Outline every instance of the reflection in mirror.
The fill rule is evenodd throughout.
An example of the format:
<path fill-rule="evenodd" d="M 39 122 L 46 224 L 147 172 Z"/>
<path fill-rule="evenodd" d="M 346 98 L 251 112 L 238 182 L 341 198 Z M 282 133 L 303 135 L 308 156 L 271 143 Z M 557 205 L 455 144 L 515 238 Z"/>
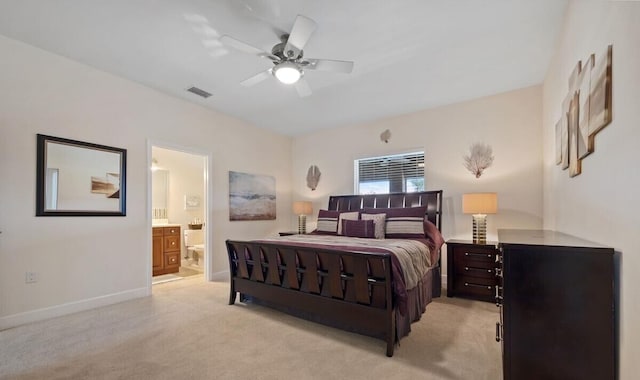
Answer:
<path fill-rule="evenodd" d="M 99 215 L 108 216 L 125 216 L 125 192 L 126 150 L 77 141 L 42 135 L 38 135 L 38 164 L 36 216 L 95 216 Z"/>
<path fill-rule="evenodd" d="M 161 169 L 152 170 L 152 218 L 154 219 L 154 223 L 162 223 L 158 220 L 167 220 L 163 223 L 168 223 L 168 204 L 169 180 L 169 171 Z"/>
<path fill-rule="evenodd" d="M 45 208 L 48 210 L 53 210 L 57 209 L 58 193 L 58 178 L 59 170 L 55 168 L 46 168 L 45 191 Z"/>

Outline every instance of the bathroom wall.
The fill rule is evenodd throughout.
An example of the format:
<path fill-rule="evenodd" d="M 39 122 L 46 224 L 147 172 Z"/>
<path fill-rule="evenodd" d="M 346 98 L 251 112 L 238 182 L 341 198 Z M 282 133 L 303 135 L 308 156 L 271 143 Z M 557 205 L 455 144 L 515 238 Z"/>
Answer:
<path fill-rule="evenodd" d="M 151 155 L 149 144 L 154 142 L 164 146 L 187 147 L 209 155 L 210 202 L 206 219 L 216 228 L 208 230 L 213 249 L 212 272 L 222 272 L 228 267 L 224 242 L 228 238 L 257 238 L 276 235 L 277 231 L 291 229 L 291 138 L 273 133 L 203 107 L 161 93 L 141 85 L 4 37 L 0 37 L 0 158 L 0 306 L 0 329 L 28 322 L 150 294 L 151 270 L 150 202 L 149 193 Z M 127 217 L 35 217 L 36 133 L 79 140 L 127 149 Z M 276 178 L 277 202 L 277 219 L 273 221 L 230 222 L 228 204 L 228 174 L 229 170 L 270 175 Z M 25 284 L 25 272 L 36 272 L 38 279 L 36 283 Z"/>
<path fill-rule="evenodd" d="M 169 149 L 154 147 L 152 149 L 152 155 L 158 162 L 158 166 L 169 173 L 168 200 L 167 206 L 169 223 L 181 225 L 182 231 L 188 228 L 188 224 L 196 218 L 204 221 L 205 215 L 204 211 L 205 201 L 205 178 L 204 174 L 206 157 Z M 200 200 L 200 206 L 193 208 L 185 208 L 185 195 L 197 196 Z M 185 251 L 184 243 L 182 243 L 182 257 L 184 257 Z"/>

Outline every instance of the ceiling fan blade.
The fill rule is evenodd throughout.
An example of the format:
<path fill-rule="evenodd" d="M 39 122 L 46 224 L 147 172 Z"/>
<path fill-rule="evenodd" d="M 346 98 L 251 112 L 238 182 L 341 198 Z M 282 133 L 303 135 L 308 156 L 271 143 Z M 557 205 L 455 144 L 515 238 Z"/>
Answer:
<path fill-rule="evenodd" d="M 307 81 L 301 78 L 295 84 L 295 88 L 299 96 L 302 98 L 310 96 L 312 93 L 311 87 L 309 85 Z"/>
<path fill-rule="evenodd" d="M 321 71 L 329 71 L 347 73 L 351 73 L 354 66 L 354 62 L 350 61 L 333 60 L 321 59 L 305 59 L 309 64 L 305 66 L 305 69 L 309 69 Z"/>
<path fill-rule="evenodd" d="M 279 58 L 265 51 L 239 40 L 227 35 L 220 36 L 220 41 L 227 46 L 229 46 L 246 53 L 259 56 L 274 61 L 279 61 Z"/>
<path fill-rule="evenodd" d="M 303 50 L 304 45 L 305 46 L 311 35 L 315 31 L 317 24 L 311 19 L 301 15 L 298 15 L 295 21 L 288 39 L 286 46 L 286 50 L 289 50 L 289 46 L 292 46 L 299 50 Z"/>
<path fill-rule="evenodd" d="M 246 87 L 250 87 L 259 83 L 269 78 L 272 74 L 272 70 L 271 68 L 269 69 L 261 72 L 239 83 L 243 86 Z"/>

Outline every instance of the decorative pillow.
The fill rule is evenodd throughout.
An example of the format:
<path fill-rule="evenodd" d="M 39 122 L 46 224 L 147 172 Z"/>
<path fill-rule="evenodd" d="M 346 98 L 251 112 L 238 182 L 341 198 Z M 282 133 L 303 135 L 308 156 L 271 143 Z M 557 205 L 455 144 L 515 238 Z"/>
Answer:
<path fill-rule="evenodd" d="M 431 222 L 425 219 L 424 224 L 425 237 L 434 245 L 431 248 L 436 251 L 438 251 L 444 243 L 444 239 L 437 227 Z"/>
<path fill-rule="evenodd" d="M 338 235 L 342 235 L 342 228 L 343 220 L 359 220 L 359 218 L 360 212 L 356 211 L 354 212 L 341 212 L 338 219 L 338 223 L 337 227 Z"/>
<path fill-rule="evenodd" d="M 338 227 L 338 217 L 340 216 L 340 212 L 337 211 L 319 210 L 317 224 L 317 228 L 314 233 L 322 234 L 326 234 L 337 235 Z"/>
<path fill-rule="evenodd" d="M 399 208 L 383 208 L 377 209 L 369 208 L 365 209 L 365 213 L 376 214 L 382 213 L 386 214 L 385 238 L 425 238 L 424 225 L 424 220 L 426 212 L 426 206 L 421 207 Z"/>
<path fill-rule="evenodd" d="M 342 234 L 348 237 L 369 238 L 375 238 L 375 224 L 373 220 L 354 220 L 344 219 L 342 226 Z"/>
<path fill-rule="evenodd" d="M 368 214 L 364 213 L 360 215 L 362 220 L 374 220 L 375 239 L 385 239 L 385 232 L 386 214 L 382 213 L 378 214 Z"/>

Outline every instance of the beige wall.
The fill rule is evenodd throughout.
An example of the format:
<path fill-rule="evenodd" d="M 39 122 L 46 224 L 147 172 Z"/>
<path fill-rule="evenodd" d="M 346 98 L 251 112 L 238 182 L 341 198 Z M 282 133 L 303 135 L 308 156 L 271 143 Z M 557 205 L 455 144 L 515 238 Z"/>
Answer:
<path fill-rule="evenodd" d="M 149 294 L 151 273 L 148 192 L 150 153 L 147 146 L 152 142 L 164 142 L 194 149 L 210 156 L 211 203 L 208 208 L 213 252 L 213 272 L 225 271 L 228 267 L 224 243 L 226 238 L 256 238 L 272 235 L 291 226 L 291 139 L 252 126 L 233 118 L 169 96 L 89 67 L 0 36 L 0 195 L 0 328 Z M 127 217 L 35 217 L 36 133 L 52 135 L 127 149 Z M 277 221 L 228 222 L 228 170 L 270 175 L 276 178 L 278 213 Z M 25 285 L 26 271 L 38 272 L 39 282 Z"/>
<path fill-rule="evenodd" d="M 308 219 L 309 228 L 314 228 L 318 208 L 326 208 L 329 195 L 354 193 L 353 159 L 424 149 L 426 186 L 428 190 L 442 189 L 444 193 L 443 232 L 446 239 L 456 238 L 471 239 L 471 216 L 462 214 L 461 199 L 463 193 L 493 191 L 498 192 L 499 214 L 488 216 L 488 236 L 496 239 L 496 228 L 541 228 L 542 222 L 541 86 L 536 86 L 466 102 L 377 121 L 368 124 L 323 131 L 295 138 L 293 144 L 293 198 L 314 200 L 314 215 Z M 492 146 L 495 158 L 493 165 L 478 180 L 463 167 L 463 157 L 474 142 L 483 142 Z M 305 181 L 307 170 L 311 164 L 318 165 L 323 175 L 315 192 L 308 189 Z M 389 143 L 380 142 L 379 134 L 386 129 L 390 129 L 392 136 Z"/>
<path fill-rule="evenodd" d="M 562 35 L 556 53 L 544 82 L 543 99 L 544 193 L 544 224 L 546 228 L 555 229 L 614 247 L 621 257 L 620 274 L 618 278 L 620 289 L 620 379 L 635 379 L 640 371 L 640 318 L 640 288 L 637 280 L 640 276 L 640 236 L 638 230 L 640 215 L 636 206 L 640 181 L 640 171 L 632 166 L 638 162 L 638 145 L 640 138 L 640 2 L 572 1 L 569 6 Z M 573 178 L 554 164 L 554 127 L 561 114 L 561 104 L 568 92 L 567 80 L 578 60 L 584 60 L 590 53 L 601 54 L 608 44 L 613 44 L 613 122 L 595 136 L 595 152 L 583 160 L 581 174 Z"/>

